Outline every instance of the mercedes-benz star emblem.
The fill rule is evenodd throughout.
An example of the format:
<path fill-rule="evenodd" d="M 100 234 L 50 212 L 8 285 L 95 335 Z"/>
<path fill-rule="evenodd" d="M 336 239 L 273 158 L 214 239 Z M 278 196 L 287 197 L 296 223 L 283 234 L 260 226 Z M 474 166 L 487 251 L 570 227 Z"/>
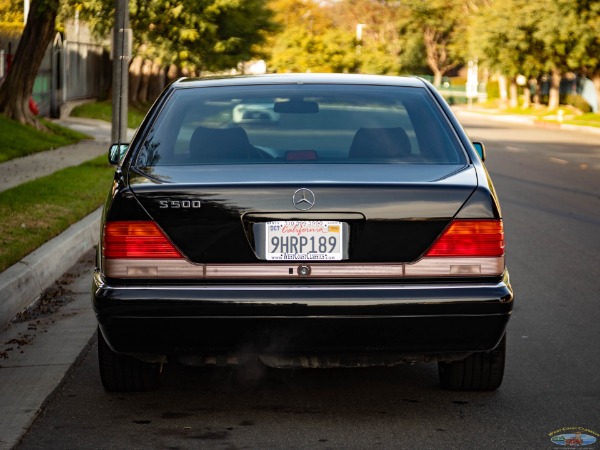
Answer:
<path fill-rule="evenodd" d="M 311 190 L 304 188 L 296 190 L 293 196 L 293 203 L 295 207 L 299 210 L 308 210 L 314 206 L 315 202 L 315 195 Z"/>

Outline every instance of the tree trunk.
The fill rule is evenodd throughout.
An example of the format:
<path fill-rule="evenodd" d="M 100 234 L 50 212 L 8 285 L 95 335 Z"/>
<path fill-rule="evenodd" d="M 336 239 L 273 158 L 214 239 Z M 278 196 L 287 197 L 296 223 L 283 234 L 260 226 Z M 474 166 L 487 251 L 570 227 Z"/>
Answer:
<path fill-rule="evenodd" d="M 533 89 L 533 100 L 534 106 L 539 107 L 541 103 L 541 85 L 539 79 L 532 79 L 531 82 L 534 88 Z"/>
<path fill-rule="evenodd" d="M 510 80 L 509 91 L 509 104 L 510 108 L 517 108 L 518 106 L 518 86 L 515 78 L 511 76 Z"/>
<path fill-rule="evenodd" d="M 595 114 L 600 112 L 600 72 L 599 72 L 595 74 L 591 78 L 594 84 L 596 91 L 596 101 L 597 99 L 596 107 L 594 110 Z"/>
<path fill-rule="evenodd" d="M 439 88 L 440 87 L 442 83 L 443 73 L 439 70 L 435 69 L 436 70 L 433 70 L 434 74 L 433 85 Z"/>
<path fill-rule="evenodd" d="M 35 80 L 47 48 L 55 36 L 55 23 L 59 4 L 58 0 L 32 0 L 30 6 L 30 13 L 13 60 L 11 68 L 0 88 L 0 111 L 8 117 L 16 120 L 23 124 L 31 125 L 39 129 L 46 129 L 29 110 L 29 100 L 32 93 Z"/>
<path fill-rule="evenodd" d="M 528 79 L 524 87 L 524 93 L 523 100 L 522 109 L 529 109 L 531 106 L 532 91 L 531 88 L 531 80 Z"/>
<path fill-rule="evenodd" d="M 152 61 L 148 60 L 145 60 L 142 66 L 141 73 L 142 74 L 139 92 L 138 95 L 139 102 L 143 104 L 148 104 L 148 94 L 152 65 Z"/>
<path fill-rule="evenodd" d="M 434 74 L 434 86 L 439 87 L 441 84 L 443 73 L 439 66 L 440 60 L 436 47 L 436 34 L 434 30 L 426 27 L 423 32 L 427 63 L 430 68 Z"/>
<path fill-rule="evenodd" d="M 139 56 L 135 56 L 132 61 L 129 68 L 129 103 L 132 105 L 136 105 L 139 103 L 138 98 L 138 93 L 141 80 L 141 70 L 143 62 L 143 58 Z"/>
<path fill-rule="evenodd" d="M 551 82 L 549 94 L 549 100 L 548 109 L 553 110 L 558 108 L 560 104 L 559 90 L 560 86 L 561 76 L 561 72 L 557 69 L 552 69 L 551 78 Z"/>
<path fill-rule="evenodd" d="M 455 62 L 452 62 L 447 48 L 447 37 L 443 34 L 430 27 L 425 27 L 423 30 L 423 41 L 425 46 L 427 63 L 434 74 L 434 85 L 437 87 L 441 86 L 443 75 L 455 67 L 459 63 Z"/>
<path fill-rule="evenodd" d="M 151 72 L 150 83 L 148 93 L 148 100 L 153 103 L 158 97 L 162 91 L 165 86 L 165 72 L 162 67 L 161 60 L 154 60 L 152 65 Z"/>
<path fill-rule="evenodd" d="M 506 76 L 502 75 L 498 75 L 499 90 L 500 100 L 500 108 L 504 109 L 505 108 L 507 107 L 507 100 L 508 96 L 507 89 L 507 83 Z"/>
<path fill-rule="evenodd" d="M 170 83 L 176 80 L 180 75 L 180 71 L 178 67 L 174 64 L 171 64 L 168 69 L 166 74 L 167 80 L 165 82 Z"/>

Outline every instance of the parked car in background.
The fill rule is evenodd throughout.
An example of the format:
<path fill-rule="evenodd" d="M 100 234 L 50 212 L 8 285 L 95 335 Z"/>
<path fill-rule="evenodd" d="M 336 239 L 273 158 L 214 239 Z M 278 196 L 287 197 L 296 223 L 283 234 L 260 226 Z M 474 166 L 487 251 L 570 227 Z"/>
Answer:
<path fill-rule="evenodd" d="M 236 124 L 261 124 L 270 125 L 278 123 L 279 119 L 279 114 L 274 112 L 274 103 L 268 102 L 270 103 L 254 103 L 250 104 L 246 103 L 241 103 L 234 106 L 233 111 L 232 122 Z"/>
<path fill-rule="evenodd" d="M 93 279 L 93 304 L 98 320 L 99 369 L 103 385 L 108 391 L 142 391 L 159 387 L 165 364 L 175 362 L 191 365 L 240 364 L 253 360 L 277 368 L 307 368 L 389 366 L 407 362 L 437 362 L 442 387 L 459 390 L 491 390 L 499 387 L 503 378 L 506 342 L 505 331 L 513 306 L 513 294 L 505 264 L 503 223 L 498 200 L 483 161 L 483 145 L 477 144 L 479 155 L 448 106 L 429 83 L 418 78 L 347 75 L 290 74 L 193 80 L 184 78 L 170 85 L 154 105 L 129 146 L 114 146 L 109 158 L 117 167 L 104 212 L 96 268 Z M 258 104 L 270 105 L 261 126 L 246 126 L 245 111 Z"/>

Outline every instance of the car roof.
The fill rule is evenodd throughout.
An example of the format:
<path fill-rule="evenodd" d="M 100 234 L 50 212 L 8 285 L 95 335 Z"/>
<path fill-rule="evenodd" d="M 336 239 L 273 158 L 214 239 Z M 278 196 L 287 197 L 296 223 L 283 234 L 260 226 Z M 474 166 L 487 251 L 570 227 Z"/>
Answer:
<path fill-rule="evenodd" d="M 200 78 L 182 78 L 174 82 L 171 86 L 174 88 L 190 88 L 194 87 L 227 86 L 272 85 L 275 84 L 324 84 L 347 85 L 375 85 L 413 87 L 423 87 L 428 83 L 424 80 L 417 77 L 352 74 L 325 74 L 303 73 L 288 73 L 284 74 L 246 75 L 233 76 Z"/>

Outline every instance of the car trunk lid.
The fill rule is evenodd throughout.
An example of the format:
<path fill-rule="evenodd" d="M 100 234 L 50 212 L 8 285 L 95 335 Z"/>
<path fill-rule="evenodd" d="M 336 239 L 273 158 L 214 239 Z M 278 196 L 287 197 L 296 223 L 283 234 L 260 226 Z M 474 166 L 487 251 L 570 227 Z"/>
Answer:
<path fill-rule="evenodd" d="M 336 221 L 345 227 L 346 250 L 342 261 L 356 263 L 410 262 L 417 260 L 431 245 L 461 208 L 476 187 L 476 172 L 471 166 L 409 164 L 337 165 L 297 164 L 281 166 L 256 164 L 252 165 L 153 166 L 147 174 L 132 174 L 130 179 L 132 190 L 143 207 L 180 252 L 192 263 L 247 264 L 264 262 L 265 257 L 258 247 L 259 232 L 266 222 L 299 221 Z M 294 194 L 301 189 L 309 190 L 314 196 L 314 204 L 308 209 L 300 211 L 294 203 Z"/>

